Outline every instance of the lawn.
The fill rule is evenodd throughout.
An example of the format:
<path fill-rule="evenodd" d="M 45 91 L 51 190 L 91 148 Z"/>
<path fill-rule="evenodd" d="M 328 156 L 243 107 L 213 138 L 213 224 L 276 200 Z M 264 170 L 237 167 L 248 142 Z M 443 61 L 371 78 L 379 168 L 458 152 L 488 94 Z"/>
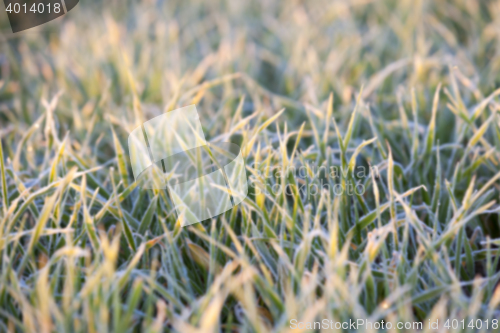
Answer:
<path fill-rule="evenodd" d="M 500 74 L 500 2 L 463 0 L 293 0 L 223 1 L 103 0 L 83 1 L 68 14 L 41 27 L 13 35 L 6 20 L 0 22 L 0 332 L 279 332 L 318 331 L 317 323 L 345 332 L 500 332 L 500 203 Z M 212 219 L 184 227 L 166 190 L 143 190 L 134 182 L 127 142 L 129 132 L 153 117 L 195 103 L 208 141 L 238 143 L 245 161 L 249 192 L 243 203 Z"/>

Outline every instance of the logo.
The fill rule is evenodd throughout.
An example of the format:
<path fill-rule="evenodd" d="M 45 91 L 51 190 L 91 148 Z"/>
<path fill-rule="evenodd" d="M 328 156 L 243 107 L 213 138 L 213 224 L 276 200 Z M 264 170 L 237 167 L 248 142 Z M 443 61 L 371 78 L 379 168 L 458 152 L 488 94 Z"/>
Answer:
<path fill-rule="evenodd" d="M 146 122 L 132 131 L 129 136 L 128 143 L 130 158 L 135 181 L 144 189 L 167 189 L 177 212 L 184 226 L 205 220 L 226 212 L 243 201 L 247 195 L 248 187 L 244 160 L 239 146 L 230 142 L 207 143 L 203 131 L 195 105 L 190 105 L 161 115 Z"/>
<path fill-rule="evenodd" d="M 79 0 L 4 0 L 6 10 L 12 30 L 14 33 L 29 29 L 43 24 L 62 16 L 71 10 L 78 4 Z"/>

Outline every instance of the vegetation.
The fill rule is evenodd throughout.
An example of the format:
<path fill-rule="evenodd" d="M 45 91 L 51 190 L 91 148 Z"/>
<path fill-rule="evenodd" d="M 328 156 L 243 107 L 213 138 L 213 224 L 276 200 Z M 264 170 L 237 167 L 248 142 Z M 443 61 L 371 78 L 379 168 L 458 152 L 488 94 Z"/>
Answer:
<path fill-rule="evenodd" d="M 427 324 L 438 320 L 442 332 L 447 319 L 465 320 L 465 327 L 450 331 L 489 332 L 500 315 L 499 261 L 500 255 L 499 194 L 500 162 L 499 71 L 500 4 L 496 1 L 445 0 L 253 1 L 108 1 L 84 1 L 58 21 L 24 33 L 10 34 L 7 22 L 0 22 L 0 122 L 0 172 L 1 180 L 0 241 L 0 331 L 55 332 L 261 332 L 290 330 L 292 318 L 298 322 L 368 320 L 375 322 L 422 322 L 424 331 L 432 331 Z M 131 130 L 158 114 L 196 103 L 208 140 L 239 143 L 245 156 L 250 191 L 246 201 L 215 219 L 182 228 L 166 192 L 136 189 L 128 158 L 127 137 Z M 482 327 L 468 326 L 471 320 L 483 319 Z M 356 184 L 359 191 L 346 190 Z"/>

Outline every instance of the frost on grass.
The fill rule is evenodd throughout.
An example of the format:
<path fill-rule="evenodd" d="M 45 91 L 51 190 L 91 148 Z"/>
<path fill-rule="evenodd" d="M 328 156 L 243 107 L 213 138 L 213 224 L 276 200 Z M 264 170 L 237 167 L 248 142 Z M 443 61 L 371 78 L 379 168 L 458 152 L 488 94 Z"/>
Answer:
<path fill-rule="evenodd" d="M 246 332 L 287 331 L 293 318 L 298 322 L 363 320 L 374 322 L 445 322 L 447 318 L 490 321 L 499 317 L 499 287 L 500 232 L 498 214 L 500 147 L 497 77 L 499 63 L 497 49 L 499 8 L 494 1 L 350 1 L 193 2 L 188 6 L 179 1 L 132 3 L 119 1 L 85 4 L 45 34 L 27 34 L 17 38 L 0 36 L 0 138 L 1 209 L 0 216 L 0 331 L 75 332 L 109 331 Z M 133 181 L 127 148 L 127 134 L 150 118 L 189 104 L 199 104 L 207 142 L 235 142 L 243 149 L 250 195 L 234 209 L 214 219 L 183 228 L 165 190 L 140 190 Z M 333 191 L 361 183 L 363 192 Z M 277 171 L 303 168 L 301 175 Z M 340 170 L 335 178 L 328 175 L 331 169 Z"/>

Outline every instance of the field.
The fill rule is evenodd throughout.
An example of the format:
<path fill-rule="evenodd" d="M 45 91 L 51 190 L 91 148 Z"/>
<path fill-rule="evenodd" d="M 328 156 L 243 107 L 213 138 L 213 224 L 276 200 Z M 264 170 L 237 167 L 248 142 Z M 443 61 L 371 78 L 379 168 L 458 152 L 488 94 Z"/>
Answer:
<path fill-rule="evenodd" d="M 500 190 L 500 56 L 500 1 L 443 0 L 221 1 L 83 1 L 64 17 L 34 30 L 12 35 L 7 21 L 0 21 L 0 332 L 295 332 L 319 322 L 334 326 L 362 319 L 362 326 L 342 326 L 345 332 L 499 332 L 500 306 Z M 131 170 L 127 142 L 128 134 L 143 122 L 165 112 L 196 103 L 206 137 L 213 142 L 231 141 L 241 147 L 245 160 L 250 194 L 239 206 L 213 219 L 183 227 L 166 191 L 138 189 Z"/>

